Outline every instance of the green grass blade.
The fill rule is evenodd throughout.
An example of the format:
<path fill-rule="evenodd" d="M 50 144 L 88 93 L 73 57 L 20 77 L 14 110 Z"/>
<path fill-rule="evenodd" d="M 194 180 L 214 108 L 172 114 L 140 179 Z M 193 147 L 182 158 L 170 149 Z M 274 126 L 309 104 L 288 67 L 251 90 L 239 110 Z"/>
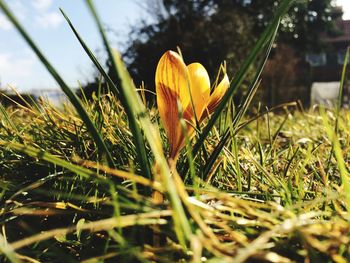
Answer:
<path fill-rule="evenodd" d="M 92 121 L 89 117 L 81 102 L 72 90 L 68 86 L 61 77 L 56 70 L 46 58 L 19 22 L 6 5 L 4 1 L 0 0 L 0 8 L 15 27 L 40 60 L 49 72 L 59 85 L 63 91 L 75 108 L 86 126 L 91 136 L 95 142 L 99 150 L 100 154 L 106 153 L 107 160 L 110 166 L 115 167 L 115 165 L 111 154 L 100 134 Z"/>
<path fill-rule="evenodd" d="M 108 83 L 112 92 L 117 96 L 119 92 L 116 86 L 113 81 L 103 68 L 103 66 L 102 66 L 94 55 L 90 48 L 87 46 L 85 42 L 81 37 L 68 17 L 62 9 L 59 9 L 66 20 L 69 26 L 78 40 L 81 45 L 86 53 L 89 57 L 98 70 L 106 80 Z"/>
<path fill-rule="evenodd" d="M 6 121 L 9 126 L 10 126 L 12 130 L 5 128 L 9 135 L 12 134 L 17 138 L 19 142 L 23 143 L 24 142 L 19 131 L 16 126 L 13 122 L 8 114 L 8 113 L 3 105 L 0 102 L 0 113 L 1 119 Z"/>
<path fill-rule="evenodd" d="M 139 120 L 154 156 L 159 172 L 162 177 L 161 179 L 167 191 L 169 199 L 174 210 L 173 218 L 175 225 L 175 231 L 181 244 L 185 247 L 185 238 L 189 239 L 191 235 L 191 231 L 190 224 L 183 208 L 180 197 L 176 188 L 174 180 L 172 177 L 172 173 L 163 152 L 161 140 L 158 128 L 154 126 L 149 118 L 147 111 L 139 96 L 133 86 L 132 80 L 119 54 L 115 52 L 114 57 L 122 85 L 129 88 L 125 88 L 126 95 L 131 101 L 134 106 L 135 113 Z"/>
<path fill-rule="evenodd" d="M 336 134 L 338 131 L 339 121 L 338 121 L 342 102 L 344 85 L 346 76 L 347 68 L 348 62 L 349 64 L 350 47 L 348 47 L 347 50 L 344 61 L 341 78 L 339 90 L 337 103 L 336 112 L 336 119 L 335 128 Z"/>
<path fill-rule="evenodd" d="M 128 98 L 129 102 L 124 108 L 127 114 L 129 122 L 129 126 L 133 134 L 139 161 L 140 161 L 141 167 L 145 172 L 146 178 L 151 178 L 151 174 L 149 166 L 148 158 L 146 152 L 145 143 L 137 122 L 136 116 L 131 106 L 132 104 Z M 79 34 L 72 23 L 62 9 L 61 11 L 67 22 L 80 43 L 87 54 L 96 67 L 106 80 L 109 85 L 112 92 L 117 96 L 119 92 L 113 81 L 103 68 L 102 66 L 89 48 Z"/>
<path fill-rule="evenodd" d="M 332 144 L 332 151 L 334 155 L 336 160 L 337 166 L 338 167 L 341 179 L 341 184 L 343 188 L 342 191 L 343 196 L 344 194 L 345 201 L 344 199 L 347 212 L 350 212 L 350 175 L 348 171 L 347 164 L 344 158 L 344 153 L 339 139 L 335 131 L 332 127 L 328 117 L 324 109 L 321 106 L 320 111 L 323 123 L 329 140 Z"/>
<path fill-rule="evenodd" d="M 149 160 L 146 153 L 145 142 L 140 129 L 133 109 L 133 105 L 130 98 L 126 95 L 128 91 L 124 90 L 128 87 L 121 84 L 120 91 L 120 98 L 126 112 L 128 116 L 129 124 L 133 134 L 139 161 L 143 170 L 148 178 L 151 178 L 151 171 L 150 167 Z M 118 77 L 121 82 L 120 72 L 119 73 L 116 61 L 114 56 L 113 51 L 110 45 L 96 10 L 91 0 L 86 0 L 86 2 L 99 30 L 101 36 L 111 65 L 112 74 Z M 132 85 L 130 88 L 134 88 Z"/>
<path fill-rule="evenodd" d="M 89 169 L 77 164 L 62 159 L 58 157 L 43 150 L 27 145 L 15 142 L 9 142 L 0 140 L 0 146 L 9 148 L 14 151 L 23 153 L 31 157 L 39 159 L 66 169 L 86 179 L 91 178 L 101 183 L 104 183 L 113 186 L 109 180 L 103 175 L 101 175 L 97 172 Z M 108 173 L 116 175 L 118 173 L 120 177 L 132 180 L 143 185 L 149 185 L 149 180 L 141 176 L 133 174 L 119 170 L 109 169 L 108 167 Z"/>
<path fill-rule="evenodd" d="M 13 130 L 17 135 L 19 133 L 17 128 L 15 124 L 13 123 L 4 106 L 0 103 L 0 112 L 2 117 L 1 119 L 6 121 L 8 124 Z"/>
<path fill-rule="evenodd" d="M 256 73 L 250 86 L 249 91 L 243 101 L 242 105 L 237 112 L 234 117 L 232 122 L 231 127 L 227 128 L 222 138 L 213 151 L 204 167 L 204 178 L 206 178 L 212 167 L 229 138 L 231 138 L 229 130 L 232 129 L 234 134 L 238 133 L 237 132 L 237 127 L 248 108 L 259 86 L 259 79 L 268 59 L 274 42 L 277 34 L 278 26 L 279 28 L 279 22 L 275 28 L 273 36 L 271 37 L 269 45 L 264 58 L 259 65 Z M 188 164 L 185 164 L 184 168 L 187 168 Z M 184 171 L 186 174 L 188 169 L 182 171 Z"/>
<path fill-rule="evenodd" d="M 18 256 L 15 251 L 15 249 L 13 249 L 2 234 L 0 234 L 0 254 L 3 254 L 10 262 L 15 263 L 19 263 L 23 262 L 18 258 Z M 4 257 L 3 260 L 5 260 Z"/>
<path fill-rule="evenodd" d="M 51 154 L 39 149 L 35 148 L 31 146 L 25 145 L 15 142 L 9 142 L 1 141 L 0 139 L 0 145 L 4 147 L 7 147 L 15 151 L 21 152 L 26 154 L 31 157 L 38 158 L 40 159 L 67 169 L 85 178 L 94 177 L 98 177 L 96 173 L 88 169 L 83 167 L 64 160 Z M 105 177 L 101 177 L 102 180 L 105 181 Z"/>
<path fill-rule="evenodd" d="M 115 52 L 112 54 L 114 59 L 123 90 L 125 93 L 124 95 L 128 100 L 132 106 L 132 111 L 143 130 L 155 159 L 159 173 L 160 173 L 162 182 L 167 192 L 171 204 L 174 211 L 173 216 L 175 227 L 175 231 L 180 242 L 185 247 L 185 239 L 189 240 L 191 233 L 191 229 L 190 224 L 187 218 L 175 185 L 173 181 L 169 166 L 163 152 L 159 130 L 152 123 L 148 116 L 147 110 L 136 90 L 129 74 L 123 62 L 120 57 L 119 53 Z M 113 82 L 103 69 L 92 53 L 88 48 L 66 16 L 65 16 L 73 31 L 87 53 L 94 63 L 98 68 L 111 86 L 112 88 L 116 88 Z"/>
<path fill-rule="evenodd" d="M 256 78 L 253 82 L 253 85 L 247 95 L 242 106 L 235 116 L 232 123 L 232 127 L 228 127 L 221 139 L 220 141 L 214 149 L 207 162 L 205 165 L 204 170 L 204 178 L 206 178 L 216 160 L 221 152 L 223 148 L 226 144 L 229 138 L 232 138 L 232 136 L 237 134 L 237 129 L 236 129 L 240 121 L 247 109 L 258 87 L 259 86 L 257 82 L 261 72 L 265 63 L 261 63 L 263 64 L 260 70 L 260 74 L 259 72 L 256 76 Z M 230 133 L 230 129 L 233 129 L 233 133 Z"/>
<path fill-rule="evenodd" d="M 198 139 L 193 148 L 193 156 L 195 157 L 203 144 L 209 133 L 218 119 L 222 112 L 233 95 L 237 87 L 239 87 L 245 78 L 248 72 L 250 67 L 256 60 L 258 56 L 264 48 L 268 43 L 274 33 L 276 28 L 279 23 L 281 18 L 288 10 L 293 0 L 284 0 L 280 5 L 279 9 L 276 12 L 276 14 L 272 21 L 262 34 L 246 60 L 234 79 L 231 84 L 228 90 L 222 99 L 216 110 L 213 114 L 208 123 L 203 129 Z"/>

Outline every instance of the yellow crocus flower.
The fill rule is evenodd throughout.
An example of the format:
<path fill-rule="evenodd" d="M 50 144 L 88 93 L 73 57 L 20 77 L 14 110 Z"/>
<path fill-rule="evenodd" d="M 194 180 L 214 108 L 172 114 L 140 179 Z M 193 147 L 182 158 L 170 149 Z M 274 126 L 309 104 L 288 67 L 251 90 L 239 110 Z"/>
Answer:
<path fill-rule="evenodd" d="M 179 105 L 183 113 L 183 117 L 187 123 L 187 134 L 189 137 L 193 134 L 195 122 L 195 118 L 201 122 L 207 116 L 213 112 L 225 93 L 229 85 L 229 81 L 228 77 L 225 73 L 223 78 L 214 90 L 210 95 L 210 80 L 206 69 L 199 63 L 193 63 L 187 66 L 180 55 L 173 51 L 166 51 L 161 58 L 157 66 L 155 79 L 157 99 L 157 104 L 161 120 L 170 144 L 170 158 L 176 160 L 180 151 L 183 147 L 185 143 L 185 136 L 179 120 Z M 192 97 L 193 106 L 192 107 L 191 98 Z"/>

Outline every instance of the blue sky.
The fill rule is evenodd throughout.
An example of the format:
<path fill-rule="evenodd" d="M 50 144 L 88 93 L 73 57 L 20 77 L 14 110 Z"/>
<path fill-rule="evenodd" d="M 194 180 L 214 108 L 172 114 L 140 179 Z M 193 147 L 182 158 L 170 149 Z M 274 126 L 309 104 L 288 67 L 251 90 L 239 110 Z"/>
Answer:
<path fill-rule="evenodd" d="M 101 41 L 93 21 L 87 8 L 84 0 L 7 0 L 6 2 L 47 57 L 69 85 L 78 87 L 78 80 L 84 81 L 95 72 L 91 63 L 63 18 L 58 9 L 60 7 L 64 10 L 90 47 L 94 51 L 102 48 Z M 22 91 L 36 89 L 53 89 L 58 87 L 54 81 L 10 23 L 5 18 L 1 12 L 0 14 L 0 86 L 5 87 L 11 85 Z M 95 2 L 96 7 L 105 24 L 115 29 L 118 33 L 118 37 L 114 34 L 109 35 L 114 47 L 118 48 L 118 44 L 126 39 L 128 26 L 134 22 L 138 21 L 143 13 L 136 0 L 100 0 Z M 99 56 L 103 57 L 103 53 L 99 52 Z"/>
<path fill-rule="evenodd" d="M 83 82 L 90 78 L 94 71 L 92 65 L 59 12 L 59 6 L 64 10 L 92 50 L 102 49 L 100 38 L 86 6 L 83 0 L 5 0 L 47 57 L 70 86 L 77 87 L 79 80 Z M 35 89 L 54 89 L 58 86 L 15 30 L 0 12 L 0 87 L 14 86 L 20 91 L 29 91 Z M 109 36 L 115 48 L 121 47 L 120 43 L 126 39 L 129 26 L 138 21 L 144 13 L 139 6 L 140 0 L 94 0 L 96 7 L 104 23 L 119 33 L 117 37 L 114 33 Z M 342 5 L 345 12 L 344 19 L 350 19 L 350 0 L 337 0 L 337 3 Z M 99 53 L 99 57 L 103 57 L 103 53 Z"/>

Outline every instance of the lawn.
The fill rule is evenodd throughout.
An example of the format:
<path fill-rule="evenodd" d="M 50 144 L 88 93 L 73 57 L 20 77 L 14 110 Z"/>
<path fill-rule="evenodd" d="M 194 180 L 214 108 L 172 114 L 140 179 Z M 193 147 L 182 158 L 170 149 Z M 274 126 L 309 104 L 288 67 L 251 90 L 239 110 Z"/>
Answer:
<path fill-rule="evenodd" d="M 309 260 L 315 262 L 337 261 L 346 262 L 349 258 L 349 227 L 347 185 L 348 175 L 347 170 L 341 172 L 342 166 L 348 167 L 348 156 L 350 112 L 342 110 L 338 118 L 334 110 L 305 111 L 292 104 L 277 113 L 270 112 L 254 113 L 242 120 L 243 126 L 227 141 L 220 154 L 206 173 L 205 156 L 191 164 L 195 178 L 189 173 L 178 174 L 172 167 L 172 188 L 181 205 L 184 218 L 177 218 L 189 225 L 188 230 L 183 223 L 177 225 L 171 200 L 167 198 L 161 203 L 152 199 L 151 191 L 166 191 L 156 163 L 152 168 L 155 179 L 142 178 L 142 168 L 135 158 L 136 149 L 126 124 L 126 114 L 115 97 L 108 94 L 97 98 L 91 103 L 84 104 L 89 116 L 97 126 L 111 151 L 116 166 L 113 170 L 101 162 L 98 150 L 81 120 L 70 105 L 58 108 L 47 103 L 9 108 L 2 112 L 0 140 L 1 146 L 1 249 L 6 257 L 14 262 L 24 260 L 46 262 L 61 262 L 65 260 L 91 262 L 109 258 L 133 262 L 140 261 L 194 260 L 234 258 L 235 262 L 254 261 L 284 262 Z M 208 155 L 216 149 L 221 127 L 217 126 L 210 134 L 204 146 Z M 178 162 L 178 172 L 182 169 L 187 158 L 184 152 Z M 157 123 L 157 111 L 153 107 L 149 112 L 153 123 Z M 147 146 L 147 154 L 151 156 L 151 149 Z M 334 128 L 337 121 L 337 134 Z"/>

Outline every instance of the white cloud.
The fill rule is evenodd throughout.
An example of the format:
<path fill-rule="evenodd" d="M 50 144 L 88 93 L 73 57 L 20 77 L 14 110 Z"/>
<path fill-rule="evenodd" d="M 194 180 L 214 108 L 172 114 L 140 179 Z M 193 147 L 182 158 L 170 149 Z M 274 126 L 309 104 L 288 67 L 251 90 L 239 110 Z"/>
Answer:
<path fill-rule="evenodd" d="M 13 27 L 9 20 L 2 14 L 0 14 L 0 29 L 7 31 L 12 29 Z"/>
<path fill-rule="evenodd" d="M 39 11 L 44 11 L 48 10 L 51 6 L 53 2 L 52 0 L 34 0 L 32 3 L 33 7 Z"/>
<path fill-rule="evenodd" d="M 11 0 L 13 1 L 9 1 L 9 3 L 8 3 L 10 8 L 14 14 L 18 19 L 23 21 L 27 16 L 27 13 L 28 11 L 26 7 L 23 3 L 23 1 L 15 0 Z"/>
<path fill-rule="evenodd" d="M 52 28 L 57 28 L 63 21 L 63 17 L 57 13 L 55 12 L 47 12 L 45 13 L 39 14 L 35 19 L 36 24 L 45 29 Z"/>
<path fill-rule="evenodd" d="M 33 72 L 33 67 L 36 61 L 34 54 L 25 51 L 16 54 L 7 52 L 0 53 L 0 79 L 2 87 L 6 85 L 14 85 L 19 82 L 22 78 L 26 78 L 31 76 Z"/>
<path fill-rule="evenodd" d="M 47 29 L 52 28 L 57 28 L 63 21 L 63 17 L 56 11 L 54 12 L 49 10 L 52 8 L 53 0 L 33 0 L 32 5 L 35 9 L 36 10 L 36 14 L 34 20 L 35 24 L 41 28 Z"/>
<path fill-rule="evenodd" d="M 26 18 L 27 14 L 27 10 L 26 8 L 21 1 L 17 0 L 13 0 L 8 2 L 9 7 L 11 10 L 19 20 L 23 21 Z M 8 31 L 14 28 L 12 24 L 7 18 L 4 14 L 0 13 L 0 29 Z"/>
<path fill-rule="evenodd" d="M 59 10 L 52 11 L 53 5 L 53 0 L 35 0 L 29 1 L 25 4 L 24 0 L 9 0 L 8 3 L 12 11 L 18 19 L 27 24 L 33 24 L 33 25 L 43 29 L 57 28 L 64 20 L 62 16 L 58 11 Z M 9 30 L 14 29 L 12 25 L 4 15 L 0 13 L 0 30 Z"/>

